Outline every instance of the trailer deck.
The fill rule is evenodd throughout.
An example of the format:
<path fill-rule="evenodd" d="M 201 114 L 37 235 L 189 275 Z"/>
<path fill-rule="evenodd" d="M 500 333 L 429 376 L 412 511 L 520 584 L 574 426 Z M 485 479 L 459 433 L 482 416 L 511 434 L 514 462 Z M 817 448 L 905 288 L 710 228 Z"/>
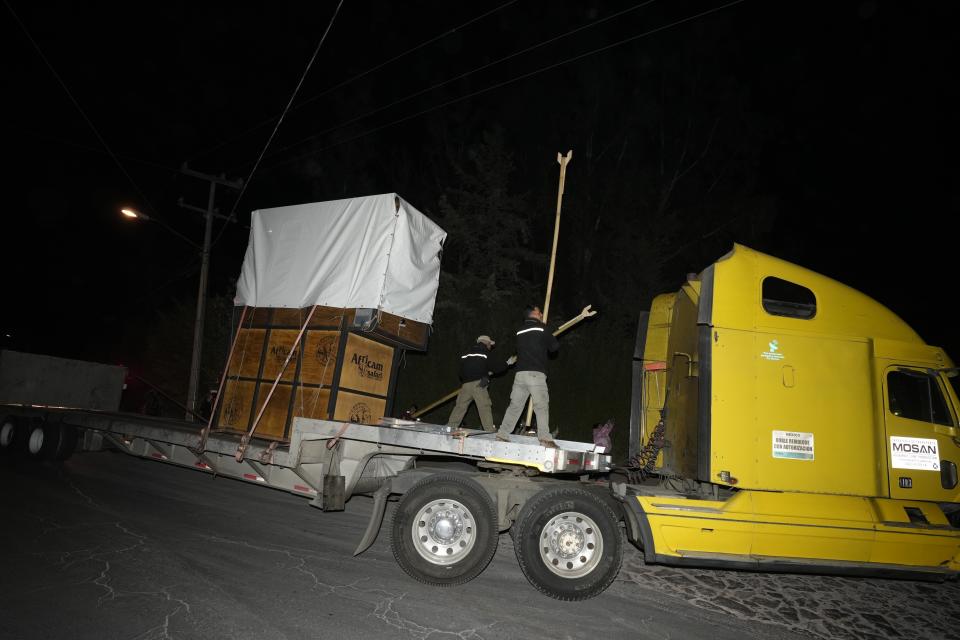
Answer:
<path fill-rule="evenodd" d="M 2 405 L 3 413 L 36 416 L 41 412 L 47 422 L 62 422 L 83 429 L 83 449 L 99 450 L 106 442 L 129 454 L 267 486 L 313 498 L 322 493 L 324 476 L 344 475 L 347 498 L 361 485 L 361 478 L 387 478 L 408 467 L 411 457 L 424 455 L 447 456 L 486 463 L 525 467 L 543 474 L 571 474 L 610 471 L 611 457 L 596 445 L 557 439 L 557 448 L 542 447 L 534 436 L 512 436 L 512 442 L 498 441 L 493 433 L 469 429 L 452 429 L 448 426 L 385 418 L 380 426 L 298 418 L 294 420 L 289 444 L 253 440 L 245 447 L 241 460 L 236 459 L 241 440 L 237 433 L 212 432 L 201 449 L 200 424 L 128 413 L 29 405 Z"/>

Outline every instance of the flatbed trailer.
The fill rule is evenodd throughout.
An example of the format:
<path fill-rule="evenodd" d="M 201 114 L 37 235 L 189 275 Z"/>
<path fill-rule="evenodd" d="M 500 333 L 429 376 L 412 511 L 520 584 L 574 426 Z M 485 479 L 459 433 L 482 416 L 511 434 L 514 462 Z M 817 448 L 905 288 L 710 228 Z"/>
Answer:
<path fill-rule="evenodd" d="M 311 499 L 309 504 L 325 511 L 340 511 L 353 495 L 364 494 L 374 497 L 373 515 L 354 555 L 370 548 L 379 533 L 388 499 L 401 499 L 391 525 L 391 545 L 399 565 L 416 580 L 442 586 L 461 584 L 478 576 L 493 557 L 500 532 L 534 525 L 544 532 L 547 545 L 534 544 L 524 553 L 516 545 L 522 570 L 537 588 L 555 598 L 577 600 L 592 597 L 607 588 L 619 570 L 622 555 L 621 512 L 607 482 L 599 478 L 611 470 L 611 457 L 592 443 L 556 440 L 557 448 L 543 447 L 535 437 L 513 435 L 511 443 L 497 440 L 491 432 L 385 418 L 380 426 L 295 418 L 288 443 L 254 440 L 242 446 L 238 434 L 212 432 L 204 438 L 198 424 L 135 414 L 47 406 L 0 405 L 0 449 L 35 458 L 66 458 L 74 448 L 91 452 L 111 446 L 127 454 L 290 492 Z"/>

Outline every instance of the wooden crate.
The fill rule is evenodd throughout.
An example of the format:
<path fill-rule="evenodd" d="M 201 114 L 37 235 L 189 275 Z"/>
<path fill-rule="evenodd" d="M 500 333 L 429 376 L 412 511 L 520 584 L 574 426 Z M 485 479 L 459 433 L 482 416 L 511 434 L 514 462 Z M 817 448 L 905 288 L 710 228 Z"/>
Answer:
<path fill-rule="evenodd" d="M 398 359 L 403 348 L 424 348 L 429 327 L 386 314 L 379 314 L 373 326 L 358 326 L 356 310 L 317 307 L 299 345 L 294 343 L 311 309 L 248 309 L 229 365 L 222 399 L 213 423 L 216 430 L 246 434 L 264 406 L 271 387 L 280 374 L 280 382 L 272 394 L 254 433 L 257 438 L 280 441 L 288 441 L 293 417 L 342 420 L 375 425 L 392 411 Z"/>

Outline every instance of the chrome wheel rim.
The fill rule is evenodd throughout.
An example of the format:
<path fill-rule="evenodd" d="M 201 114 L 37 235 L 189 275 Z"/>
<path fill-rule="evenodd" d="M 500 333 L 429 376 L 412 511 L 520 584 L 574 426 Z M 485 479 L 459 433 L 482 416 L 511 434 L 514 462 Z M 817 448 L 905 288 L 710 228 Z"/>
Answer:
<path fill-rule="evenodd" d="M 432 501 L 421 507 L 412 523 L 411 534 L 414 546 L 420 556 L 432 564 L 444 566 L 457 563 L 469 554 L 476 542 L 476 522 L 471 512 L 462 502 L 446 499 Z"/>
<path fill-rule="evenodd" d="M 595 522 L 584 514 L 576 512 L 564 512 L 554 517 L 543 527 L 539 540 L 539 546 L 541 558 L 547 568 L 560 577 L 571 579 L 583 577 L 595 569 L 603 555 L 603 539 Z"/>

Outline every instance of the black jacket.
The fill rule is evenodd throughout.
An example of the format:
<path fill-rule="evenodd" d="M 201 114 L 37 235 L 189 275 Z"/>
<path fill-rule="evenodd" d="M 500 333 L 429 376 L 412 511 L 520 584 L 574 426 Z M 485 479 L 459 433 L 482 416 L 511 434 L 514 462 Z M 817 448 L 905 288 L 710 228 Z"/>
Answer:
<path fill-rule="evenodd" d="M 558 350 L 559 344 L 556 338 L 543 323 L 532 318 L 528 318 L 517 332 L 517 358 L 516 371 L 538 371 L 546 374 L 548 354 Z"/>
<path fill-rule="evenodd" d="M 459 377 L 463 383 L 479 380 L 484 377 L 488 377 L 490 373 L 497 374 L 506 370 L 507 365 L 504 360 L 492 354 L 490 350 L 483 343 L 475 343 L 461 358 Z"/>

